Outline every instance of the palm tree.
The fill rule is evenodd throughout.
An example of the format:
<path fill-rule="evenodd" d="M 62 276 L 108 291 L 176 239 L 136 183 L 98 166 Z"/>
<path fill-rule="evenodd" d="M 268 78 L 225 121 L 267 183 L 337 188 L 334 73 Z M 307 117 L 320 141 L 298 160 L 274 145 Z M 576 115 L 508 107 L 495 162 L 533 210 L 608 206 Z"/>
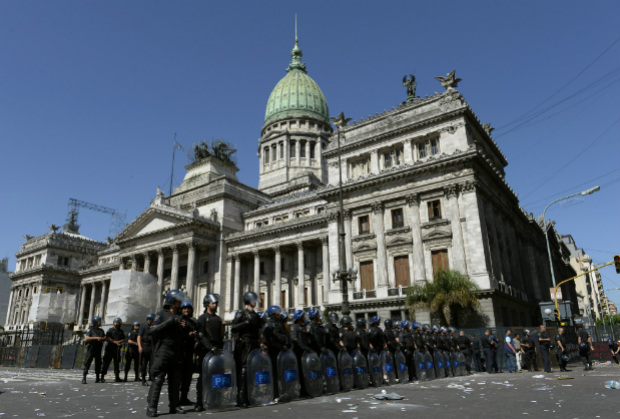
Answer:
<path fill-rule="evenodd" d="M 479 290 L 478 285 L 456 270 L 448 270 L 440 269 L 436 272 L 434 281 L 421 284 L 417 283 L 408 288 L 406 302 L 409 308 L 412 318 L 417 309 L 428 309 L 432 315 L 436 315 L 439 319 L 440 325 L 445 326 L 450 325 L 455 318 L 455 314 L 460 309 L 477 310 L 481 308 L 480 303 L 475 294 Z"/>

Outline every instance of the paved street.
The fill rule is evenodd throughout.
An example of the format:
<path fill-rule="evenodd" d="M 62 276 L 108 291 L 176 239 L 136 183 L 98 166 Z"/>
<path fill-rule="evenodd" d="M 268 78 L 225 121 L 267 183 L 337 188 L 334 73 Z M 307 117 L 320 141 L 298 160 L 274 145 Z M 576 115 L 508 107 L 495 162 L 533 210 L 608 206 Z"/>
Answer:
<path fill-rule="evenodd" d="M 614 365 L 600 365 L 590 372 L 583 372 L 580 365 L 574 364 L 571 372 L 546 374 L 530 373 L 489 375 L 482 373 L 466 377 L 442 379 L 431 382 L 408 384 L 362 390 L 258 408 L 217 413 L 217 418 L 237 418 L 246 414 L 256 418 L 270 418 L 283 415 L 293 419 L 326 418 L 374 419 L 387 416 L 391 418 L 410 418 L 418 413 L 430 418 L 448 414 L 458 414 L 458 418 L 536 417 L 571 419 L 576 418 L 617 418 L 620 413 L 620 390 L 606 388 L 605 384 L 611 380 L 620 381 L 620 368 Z M 94 384 L 94 378 L 89 374 L 89 385 L 82 385 L 80 371 L 0 368 L 0 418 L 34 418 L 38 417 L 57 418 L 71 417 L 82 418 L 126 418 L 145 417 L 146 388 L 135 382 Z M 383 390 L 404 396 L 404 400 L 384 402 L 371 397 Z M 160 403 L 160 412 L 167 413 L 167 396 L 165 386 Z M 203 417 L 214 414 L 209 412 L 196 413 L 189 411 L 185 417 Z"/>

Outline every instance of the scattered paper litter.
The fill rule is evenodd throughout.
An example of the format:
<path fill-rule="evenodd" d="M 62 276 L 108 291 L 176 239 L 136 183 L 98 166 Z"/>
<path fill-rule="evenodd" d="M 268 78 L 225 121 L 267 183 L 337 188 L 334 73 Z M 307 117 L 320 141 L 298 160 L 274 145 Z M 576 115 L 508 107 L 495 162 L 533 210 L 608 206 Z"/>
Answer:
<path fill-rule="evenodd" d="M 396 393 L 380 393 L 382 394 L 377 394 L 373 396 L 375 399 L 382 400 L 400 400 L 404 399 L 404 396 L 401 396 Z"/>

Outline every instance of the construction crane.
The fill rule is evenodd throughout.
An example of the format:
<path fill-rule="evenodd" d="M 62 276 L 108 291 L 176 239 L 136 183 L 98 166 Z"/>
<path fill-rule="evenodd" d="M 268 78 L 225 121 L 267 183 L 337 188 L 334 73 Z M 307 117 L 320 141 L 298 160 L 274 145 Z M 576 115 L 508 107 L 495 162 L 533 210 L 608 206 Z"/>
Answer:
<path fill-rule="evenodd" d="M 107 207 L 72 198 L 70 198 L 68 204 L 67 223 L 63 229 L 77 233 L 79 228 L 77 222 L 79 209 L 83 208 L 104 213 L 111 214 L 111 220 L 109 230 L 110 237 L 116 236 L 126 225 L 126 214 L 120 214 L 117 210 Z"/>

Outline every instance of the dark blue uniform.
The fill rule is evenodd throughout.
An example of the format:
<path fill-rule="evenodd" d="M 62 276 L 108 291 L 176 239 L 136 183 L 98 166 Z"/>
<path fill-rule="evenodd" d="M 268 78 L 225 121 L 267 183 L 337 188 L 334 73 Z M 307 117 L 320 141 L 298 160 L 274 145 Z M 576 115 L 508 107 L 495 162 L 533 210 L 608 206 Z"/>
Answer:
<path fill-rule="evenodd" d="M 101 354 L 103 346 L 104 341 L 90 340 L 85 343 L 87 346 L 87 353 L 86 358 L 84 364 L 84 368 L 83 372 L 85 377 L 87 374 L 91 364 L 94 359 L 95 365 L 96 382 L 99 382 L 100 378 L 101 369 L 102 363 L 102 359 Z M 87 331 L 86 336 L 91 337 L 104 337 L 105 335 L 104 331 L 101 328 L 93 326 Z"/>

